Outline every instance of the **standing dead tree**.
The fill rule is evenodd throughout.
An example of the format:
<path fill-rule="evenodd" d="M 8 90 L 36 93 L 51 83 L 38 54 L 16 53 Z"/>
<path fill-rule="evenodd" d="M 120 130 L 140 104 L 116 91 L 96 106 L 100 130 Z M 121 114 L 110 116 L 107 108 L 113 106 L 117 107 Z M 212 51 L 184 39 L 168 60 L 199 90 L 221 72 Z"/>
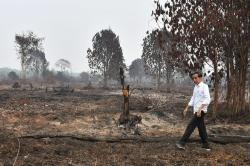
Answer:
<path fill-rule="evenodd" d="M 136 124 L 140 123 L 142 118 L 141 117 L 141 116 L 134 115 L 130 115 L 129 112 L 129 96 L 130 98 L 129 89 L 129 85 L 125 85 L 125 79 L 124 72 L 123 68 L 120 68 L 120 80 L 121 78 L 122 91 L 124 99 L 123 107 L 123 111 L 119 118 L 119 125 L 124 125 L 126 129 L 128 129 L 132 128 L 136 126 Z"/>

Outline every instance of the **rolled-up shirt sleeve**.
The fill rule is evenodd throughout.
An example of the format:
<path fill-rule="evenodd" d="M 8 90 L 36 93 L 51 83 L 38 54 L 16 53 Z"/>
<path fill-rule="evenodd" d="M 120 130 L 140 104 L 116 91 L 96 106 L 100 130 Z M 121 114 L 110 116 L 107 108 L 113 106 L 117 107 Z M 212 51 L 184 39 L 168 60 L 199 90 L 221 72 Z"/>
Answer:
<path fill-rule="evenodd" d="M 204 86 L 204 101 L 203 99 L 202 104 L 207 105 L 209 105 L 211 100 L 208 86 L 206 86 L 208 85 Z"/>

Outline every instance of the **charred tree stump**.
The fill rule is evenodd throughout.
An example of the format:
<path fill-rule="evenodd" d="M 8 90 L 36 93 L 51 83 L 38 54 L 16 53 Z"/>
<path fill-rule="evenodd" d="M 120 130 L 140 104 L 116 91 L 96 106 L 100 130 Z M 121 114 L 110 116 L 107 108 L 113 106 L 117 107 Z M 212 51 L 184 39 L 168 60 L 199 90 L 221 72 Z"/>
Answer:
<path fill-rule="evenodd" d="M 21 85 L 17 82 L 15 82 L 12 86 L 13 89 L 21 88 Z"/>
<path fill-rule="evenodd" d="M 136 124 L 140 123 L 142 118 L 141 117 L 141 116 L 134 115 L 130 115 L 129 110 L 129 85 L 125 85 L 125 83 L 124 78 L 125 80 L 124 72 L 123 68 L 120 68 L 120 76 L 122 88 L 122 92 L 124 99 L 123 107 L 123 111 L 119 118 L 118 123 L 119 121 L 119 125 L 124 125 L 126 129 L 130 129 L 136 127 Z"/>
<path fill-rule="evenodd" d="M 125 86 L 127 87 L 123 87 L 123 90 L 122 90 L 124 98 L 124 109 L 123 107 L 124 111 L 124 115 L 127 116 L 129 115 L 129 85 Z"/>

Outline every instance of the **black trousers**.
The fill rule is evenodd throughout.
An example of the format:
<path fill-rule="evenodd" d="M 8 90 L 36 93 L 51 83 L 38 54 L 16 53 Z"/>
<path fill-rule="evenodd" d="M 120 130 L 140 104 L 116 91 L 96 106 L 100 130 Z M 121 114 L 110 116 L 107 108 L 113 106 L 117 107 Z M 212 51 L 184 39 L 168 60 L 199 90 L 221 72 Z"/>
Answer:
<path fill-rule="evenodd" d="M 204 118 L 205 114 L 202 110 L 201 115 L 201 117 L 197 117 L 197 116 L 195 113 L 194 115 L 190 121 L 180 141 L 181 144 L 185 145 L 185 144 L 196 127 L 198 127 L 199 134 L 201 139 L 201 141 L 203 144 L 207 144 L 208 146 L 207 136 L 206 127 L 204 122 Z"/>

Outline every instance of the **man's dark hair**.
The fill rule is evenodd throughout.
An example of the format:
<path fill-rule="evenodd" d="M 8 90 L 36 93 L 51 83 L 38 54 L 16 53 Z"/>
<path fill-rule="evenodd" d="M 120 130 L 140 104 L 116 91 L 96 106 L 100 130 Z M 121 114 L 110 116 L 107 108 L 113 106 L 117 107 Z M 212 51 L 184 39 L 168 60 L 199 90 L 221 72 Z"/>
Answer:
<path fill-rule="evenodd" d="M 196 72 L 192 72 L 190 75 L 191 79 L 193 75 L 197 74 L 199 76 L 197 77 L 202 77 L 202 73 L 199 71 L 194 71 Z"/>

